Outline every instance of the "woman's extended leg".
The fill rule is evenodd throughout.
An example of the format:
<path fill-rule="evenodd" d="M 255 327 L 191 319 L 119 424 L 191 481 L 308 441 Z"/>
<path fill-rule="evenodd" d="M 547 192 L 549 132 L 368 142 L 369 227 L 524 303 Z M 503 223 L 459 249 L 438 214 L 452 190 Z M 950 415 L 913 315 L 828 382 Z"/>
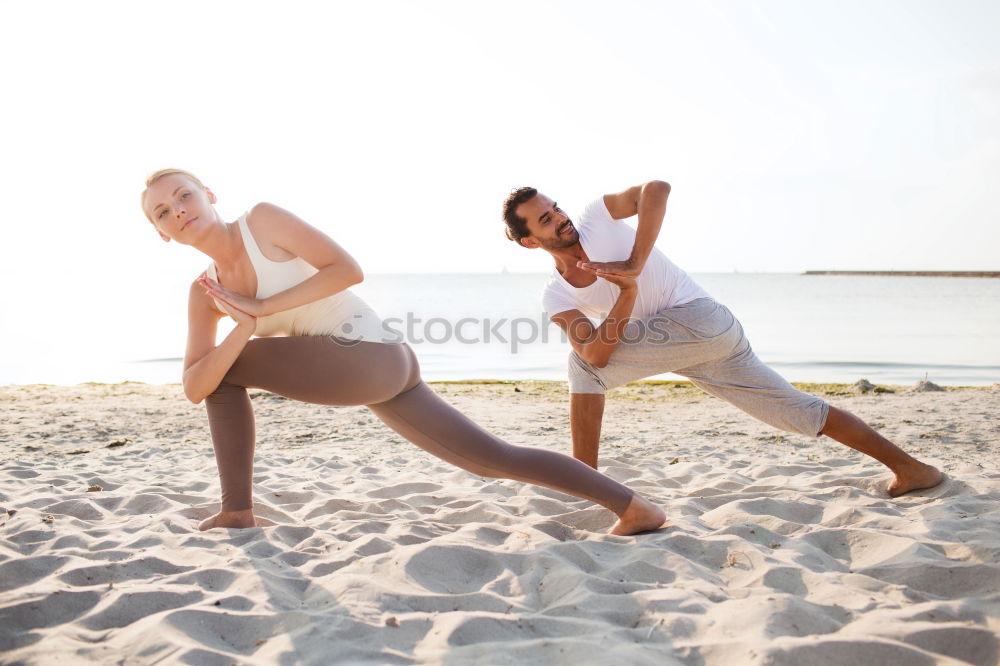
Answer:
<path fill-rule="evenodd" d="M 541 485 L 593 501 L 619 514 L 623 513 L 634 495 L 631 490 L 577 460 L 560 453 L 539 449 L 510 445 L 483 429 L 436 394 L 421 381 L 417 386 L 386 402 L 369 406 L 375 414 L 400 435 L 437 457 L 473 473 L 490 478 L 506 478 Z"/>
<path fill-rule="evenodd" d="M 626 487 L 573 458 L 556 452 L 510 445 L 486 431 L 442 399 L 419 379 L 419 366 L 411 348 L 404 346 L 411 363 L 406 390 L 389 400 L 368 407 L 394 430 L 413 443 L 439 458 L 479 475 L 496 478 L 506 478 L 544 486 L 598 503 L 613 511 L 620 519 L 613 529 L 612 533 L 625 535 L 660 527 L 665 520 L 665 514 L 660 509 Z"/>

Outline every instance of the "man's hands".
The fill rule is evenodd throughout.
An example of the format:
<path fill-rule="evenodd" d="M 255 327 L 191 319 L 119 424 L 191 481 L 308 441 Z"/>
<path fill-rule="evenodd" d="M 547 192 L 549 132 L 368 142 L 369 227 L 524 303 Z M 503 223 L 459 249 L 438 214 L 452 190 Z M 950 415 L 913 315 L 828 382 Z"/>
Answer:
<path fill-rule="evenodd" d="M 624 289 L 635 288 L 637 279 L 641 271 L 642 267 L 630 260 L 612 262 L 578 262 L 577 266 L 582 269 L 608 281 Z"/>
<path fill-rule="evenodd" d="M 620 287 L 620 291 L 610 312 L 599 326 L 594 327 L 590 320 L 580 311 L 575 309 L 558 313 L 552 316 L 552 320 L 566 332 L 575 351 L 587 362 L 599 368 L 605 367 L 619 343 L 629 322 L 638 293 L 636 278 L 641 271 L 641 266 L 637 266 L 631 260 L 616 262 L 577 262 L 576 267 Z"/>

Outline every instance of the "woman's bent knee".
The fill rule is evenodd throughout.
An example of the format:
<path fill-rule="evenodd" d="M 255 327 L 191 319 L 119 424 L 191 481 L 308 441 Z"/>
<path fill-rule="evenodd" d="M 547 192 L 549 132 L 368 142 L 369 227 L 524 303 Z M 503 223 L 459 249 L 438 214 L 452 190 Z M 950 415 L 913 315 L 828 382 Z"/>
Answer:
<path fill-rule="evenodd" d="M 235 398 L 240 398 L 246 390 L 243 386 L 229 382 L 224 379 L 216 388 L 213 392 L 206 396 L 205 401 L 206 405 L 226 404 Z"/>

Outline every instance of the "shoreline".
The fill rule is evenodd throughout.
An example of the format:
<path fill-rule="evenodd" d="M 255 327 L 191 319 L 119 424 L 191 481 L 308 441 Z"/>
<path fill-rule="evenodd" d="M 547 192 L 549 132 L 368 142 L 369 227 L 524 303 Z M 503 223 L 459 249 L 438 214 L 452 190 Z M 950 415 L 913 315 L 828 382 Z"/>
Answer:
<path fill-rule="evenodd" d="M 511 385 L 566 386 L 567 382 L 563 380 L 531 379 L 484 379 L 428 380 L 424 382 L 432 386 L 464 385 Z M 82 386 L 105 387 L 137 385 L 138 386 L 181 386 L 180 382 L 151 383 L 138 380 L 126 380 L 119 382 L 101 382 L 87 381 L 74 384 L 56 384 L 40 382 L 21 384 L 0 384 L 0 389 L 11 389 L 37 387 L 70 388 Z M 844 382 L 809 382 L 791 381 L 790 384 L 802 391 L 822 391 L 831 395 L 847 395 L 855 393 L 849 389 L 855 384 Z M 626 384 L 609 392 L 635 386 L 658 386 L 695 389 L 694 385 L 688 380 L 671 380 L 645 379 Z M 914 385 L 874 383 L 875 393 L 896 393 L 914 390 Z M 973 385 L 961 384 L 951 385 L 939 384 L 940 388 L 951 391 L 956 390 L 991 390 L 1000 386 L 1000 381 L 990 385 Z M 923 381 L 915 383 L 919 386 Z"/>

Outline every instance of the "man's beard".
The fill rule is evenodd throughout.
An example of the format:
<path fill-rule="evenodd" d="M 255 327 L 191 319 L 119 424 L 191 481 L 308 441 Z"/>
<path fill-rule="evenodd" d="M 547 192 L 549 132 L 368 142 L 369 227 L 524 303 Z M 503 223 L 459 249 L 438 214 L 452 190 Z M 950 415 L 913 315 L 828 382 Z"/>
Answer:
<path fill-rule="evenodd" d="M 549 250 L 561 250 L 576 245 L 579 241 L 579 232 L 572 226 L 572 232 L 567 234 L 558 234 L 553 238 L 537 239 L 542 248 Z M 572 224 L 571 220 L 567 220 L 565 224 Z"/>

